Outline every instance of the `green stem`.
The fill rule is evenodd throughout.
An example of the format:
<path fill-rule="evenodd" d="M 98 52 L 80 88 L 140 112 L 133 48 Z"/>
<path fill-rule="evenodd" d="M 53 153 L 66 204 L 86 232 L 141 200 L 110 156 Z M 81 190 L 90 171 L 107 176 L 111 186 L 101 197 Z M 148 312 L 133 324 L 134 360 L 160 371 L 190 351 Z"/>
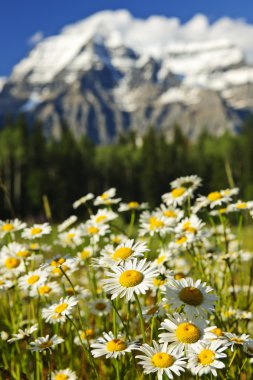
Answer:
<path fill-rule="evenodd" d="M 146 342 L 146 338 L 145 327 L 142 311 L 138 296 L 137 295 L 135 292 L 134 294 L 136 302 L 139 315 L 140 319 L 141 327 L 143 342 L 144 343 Z"/>

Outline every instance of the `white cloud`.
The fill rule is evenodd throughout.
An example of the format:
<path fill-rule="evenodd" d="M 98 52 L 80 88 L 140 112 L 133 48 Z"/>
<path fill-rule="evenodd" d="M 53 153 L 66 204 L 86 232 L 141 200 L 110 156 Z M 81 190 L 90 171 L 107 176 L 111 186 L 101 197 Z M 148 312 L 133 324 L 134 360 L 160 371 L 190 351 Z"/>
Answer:
<path fill-rule="evenodd" d="M 163 54 L 172 45 L 179 43 L 188 43 L 206 41 L 228 40 L 243 50 L 249 60 L 253 63 L 253 25 L 249 24 L 244 19 L 233 19 L 224 17 L 211 24 L 207 17 L 202 14 L 198 14 L 186 23 L 182 24 L 178 18 L 169 18 L 162 16 L 152 16 L 144 20 L 135 18 L 126 10 L 120 10 L 118 11 L 108 11 L 100 12 L 80 22 L 68 26 L 63 29 L 64 34 L 71 34 L 82 33 L 84 37 L 91 36 L 96 33 L 104 36 L 108 39 L 113 38 L 117 32 L 117 39 L 138 50 L 149 54 L 158 56 Z"/>
<path fill-rule="evenodd" d="M 42 31 L 37 31 L 36 33 L 31 36 L 28 40 L 28 44 L 32 46 L 34 46 L 39 43 L 39 42 L 43 40 L 44 35 Z"/>

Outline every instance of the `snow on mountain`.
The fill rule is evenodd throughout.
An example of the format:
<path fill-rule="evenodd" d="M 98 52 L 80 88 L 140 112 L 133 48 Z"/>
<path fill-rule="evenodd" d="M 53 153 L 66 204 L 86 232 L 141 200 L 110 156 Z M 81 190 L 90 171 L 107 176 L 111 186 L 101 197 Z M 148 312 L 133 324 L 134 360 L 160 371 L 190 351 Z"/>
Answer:
<path fill-rule="evenodd" d="M 96 141 L 108 141 L 116 134 L 130 128 L 143 131 L 146 125 L 151 123 L 165 129 L 177 122 L 183 123 L 187 132 L 192 136 L 200 131 L 202 126 L 207 124 L 221 133 L 222 128 L 233 130 L 239 127 L 240 119 L 237 110 L 253 110 L 253 65 L 253 26 L 242 21 L 223 18 L 211 24 L 205 15 L 197 15 L 185 24 L 181 24 L 178 19 L 159 16 L 152 16 L 145 20 L 133 18 L 127 10 L 100 12 L 86 19 L 63 28 L 58 35 L 45 38 L 37 43 L 28 56 L 15 66 L 9 79 L 0 80 L 0 120 L 3 114 L 20 111 L 43 120 L 49 133 L 58 134 L 61 120 L 65 118 L 77 136 L 83 133 L 91 134 Z"/>

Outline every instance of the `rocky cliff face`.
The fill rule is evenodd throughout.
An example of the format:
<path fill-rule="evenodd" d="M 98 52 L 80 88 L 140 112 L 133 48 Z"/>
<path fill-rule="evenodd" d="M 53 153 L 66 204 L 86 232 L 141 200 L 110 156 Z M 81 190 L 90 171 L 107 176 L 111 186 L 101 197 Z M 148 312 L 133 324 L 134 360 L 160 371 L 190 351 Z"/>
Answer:
<path fill-rule="evenodd" d="M 164 131 L 169 138 L 176 122 L 190 138 L 195 138 L 204 127 L 214 134 L 220 134 L 225 130 L 236 131 L 241 124 L 241 115 L 253 111 L 253 68 L 246 63 L 242 51 L 231 42 L 222 40 L 177 43 L 169 41 L 167 45 L 156 47 L 154 43 L 149 50 L 142 46 L 142 38 L 129 39 L 129 24 L 133 19 L 126 11 L 104 12 L 79 23 L 65 28 L 59 35 L 47 38 L 36 46 L 25 59 L 15 66 L 10 77 L 0 83 L 0 117 L 6 114 L 17 114 L 24 111 L 30 120 L 37 118 L 43 122 L 45 134 L 60 137 L 60 123 L 64 119 L 77 137 L 87 133 L 95 142 L 104 143 L 112 141 L 123 131 L 134 130 L 141 134 L 145 131 L 148 125 L 153 125 Z"/>

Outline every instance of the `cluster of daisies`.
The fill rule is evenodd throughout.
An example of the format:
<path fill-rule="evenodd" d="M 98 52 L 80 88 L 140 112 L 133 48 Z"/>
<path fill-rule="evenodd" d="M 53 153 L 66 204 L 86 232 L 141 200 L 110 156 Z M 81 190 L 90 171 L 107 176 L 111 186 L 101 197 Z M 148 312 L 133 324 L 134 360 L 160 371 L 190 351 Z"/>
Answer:
<path fill-rule="evenodd" d="M 73 215 L 57 226 L 50 226 L 48 222 L 30 226 L 17 219 L 0 221 L 0 290 L 2 294 L 0 352 L 4 368 L 9 371 L 15 379 L 19 379 L 21 373 L 31 380 L 48 378 L 54 380 L 143 378 L 143 374 L 159 380 L 178 377 L 189 379 L 209 375 L 224 379 L 238 379 L 244 375 L 252 377 L 253 341 L 248 333 L 252 329 L 253 253 L 244 250 L 241 231 L 244 221 L 248 223 L 253 214 L 253 202 L 237 199 L 239 190 L 235 188 L 211 192 L 208 196 L 197 195 L 202 179 L 194 175 L 179 178 L 171 182 L 170 191 L 163 195 L 161 205 L 152 211 L 148 204 L 135 201 L 124 203 L 116 195 L 116 189 L 112 188 L 97 197 L 90 193 L 73 202 L 73 209 L 83 208 L 83 221 Z M 238 228 L 232 228 L 231 220 L 238 223 Z"/>

